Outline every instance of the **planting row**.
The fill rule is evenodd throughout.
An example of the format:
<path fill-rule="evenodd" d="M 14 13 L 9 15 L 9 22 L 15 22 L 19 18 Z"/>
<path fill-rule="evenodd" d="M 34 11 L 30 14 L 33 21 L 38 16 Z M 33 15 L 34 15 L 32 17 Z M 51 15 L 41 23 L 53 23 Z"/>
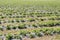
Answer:
<path fill-rule="evenodd" d="M 37 17 L 31 18 L 30 17 L 24 18 L 10 18 L 0 19 L 0 24 L 5 23 L 14 23 L 18 22 L 16 23 L 27 22 L 34 22 L 38 21 L 36 22 L 46 21 L 55 20 L 59 21 L 60 19 L 60 17 L 55 17 L 57 16 L 53 17 L 43 17 L 39 18 L 41 17 L 37 18 L 39 17 L 35 18 Z"/>
<path fill-rule="evenodd" d="M 9 16 L 9 12 L 8 15 L 4 15 L 6 13 L 0 14 L 0 18 L 25 18 L 25 17 L 30 16 L 30 17 L 33 17 L 36 16 L 36 17 L 47 17 L 47 16 L 60 16 L 60 13 L 56 14 L 55 13 L 51 13 L 49 14 L 49 13 L 35 13 L 33 14 L 33 13 L 27 13 L 27 14 L 26 13 L 21 13 L 22 15 L 18 14 L 18 15 L 16 15 L 17 13 L 12 15 L 10 14 Z M 24 15 L 23 15 L 24 14 Z"/>
<path fill-rule="evenodd" d="M 32 6 L 30 5 L 29 7 L 28 5 L 22 6 L 22 7 L 21 6 L 17 7 L 17 6 L 14 7 L 14 6 L 12 7 L 12 6 L 6 6 L 5 4 L 4 6 L 0 6 L 0 12 L 5 12 L 6 13 L 7 11 L 10 12 L 11 15 L 11 12 L 16 12 L 17 13 L 17 12 L 24 12 L 25 13 L 25 12 L 55 12 L 57 11 L 60 12 L 59 8 L 60 9 L 59 7 L 51 7 L 51 6 L 49 7 L 49 6 L 44 6 L 44 5 L 43 6 L 40 6 L 40 5 L 39 6 L 36 6 L 36 5 L 35 6 L 32 5 Z M 6 6 L 6 7 L 5 6 Z"/>
<path fill-rule="evenodd" d="M 27 30 L 23 30 L 17 31 L 20 33 L 18 34 L 13 34 L 9 33 L 5 34 L 6 38 L 6 40 L 19 39 L 21 40 L 22 39 L 25 37 L 30 38 L 41 37 L 47 35 L 51 35 L 52 36 L 56 34 L 60 34 L 60 28 L 35 28 L 37 29 Z M 2 35 L 1 34 L 1 36 L 2 36 Z"/>
<path fill-rule="evenodd" d="M 53 20 L 49 21 L 40 22 L 34 23 L 36 22 L 32 23 L 27 23 L 29 24 L 25 23 L 19 23 L 18 25 L 13 23 L 12 24 L 8 24 L 7 22 L 7 25 L 5 24 L 6 25 L 2 25 L 0 26 L 0 30 L 6 30 L 17 29 L 21 29 L 32 28 L 45 27 L 51 27 L 58 26 L 59 27 L 60 25 L 60 21 L 55 20 L 57 21 L 51 21 Z"/>
<path fill-rule="evenodd" d="M 8 10 L 5 14 L 4 12 L 5 11 L 1 12 L 0 11 L 0 16 L 6 16 L 6 15 L 10 16 L 14 16 L 25 15 L 59 15 L 60 12 L 55 12 L 57 11 L 53 12 L 45 12 L 41 13 L 43 12 L 37 13 L 39 12 L 34 13 L 36 12 L 28 13 L 19 13 L 21 12 L 15 13 L 13 15 L 13 12 L 11 13 L 10 14 Z M 45 10 L 44 9 L 44 11 L 45 11 Z M 8 13 L 9 13 L 9 14 L 8 15 Z"/>

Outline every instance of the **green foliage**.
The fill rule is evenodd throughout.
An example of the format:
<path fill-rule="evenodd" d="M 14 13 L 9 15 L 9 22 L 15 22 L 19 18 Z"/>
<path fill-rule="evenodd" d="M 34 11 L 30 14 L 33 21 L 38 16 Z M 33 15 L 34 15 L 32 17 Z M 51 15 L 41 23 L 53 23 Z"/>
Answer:
<path fill-rule="evenodd" d="M 58 1 L 56 0 L 53 1 L 52 0 L 38 0 L 36 1 L 36 0 L 29 0 L 27 1 L 27 0 L 19 0 L 17 1 L 17 0 L 3 0 L 4 1 L 0 0 L 0 26 L 4 25 L 4 26 L 6 26 L 6 27 L 0 27 L 0 30 L 3 31 L 4 34 L 4 30 L 3 29 L 6 28 L 7 30 L 6 31 L 8 30 L 11 30 L 11 28 L 14 29 L 18 28 L 20 30 L 20 32 L 19 32 L 20 34 L 19 35 L 16 35 L 14 37 L 17 38 L 17 39 L 21 37 L 19 35 L 23 35 L 23 36 L 26 36 L 26 34 L 30 34 L 30 36 L 31 38 L 35 38 L 36 36 L 39 36 L 40 37 L 40 36 L 44 36 L 44 35 L 53 35 L 57 33 L 57 34 L 60 34 L 60 28 L 45 28 L 45 27 L 54 27 L 54 26 L 60 26 L 60 1 L 59 0 Z M 35 29 L 35 30 L 29 30 L 28 31 L 24 29 L 29 28 L 29 26 L 35 27 L 34 28 L 42 27 L 40 29 Z M 12 37 L 12 34 L 7 34 L 7 40 L 11 40 Z M 27 28 L 26 25 L 29 25 Z M 8 20 L 8 21 L 5 21 L 5 20 Z M 11 25 L 13 25 L 12 27 Z M 15 20 L 15 21 L 14 21 Z M 16 24 L 16 25 L 15 25 Z M 18 24 L 18 25 L 17 24 Z M 17 25 L 17 26 L 16 25 Z M 44 28 L 43 27 L 44 27 Z M 21 30 L 20 30 L 21 29 Z M 23 29 L 23 30 L 22 29 Z M 22 31 L 21 31 L 22 30 Z"/>
<path fill-rule="evenodd" d="M 8 30 L 11 30 L 11 28 L 8 24 L 6 29 Z"/>
<path fill-rule="evenodd" d="M 12 34 L 8 33 L 10 34 L 6 35 L 7 40 L 12 40 L 12 36 L 13 38 Z"/>

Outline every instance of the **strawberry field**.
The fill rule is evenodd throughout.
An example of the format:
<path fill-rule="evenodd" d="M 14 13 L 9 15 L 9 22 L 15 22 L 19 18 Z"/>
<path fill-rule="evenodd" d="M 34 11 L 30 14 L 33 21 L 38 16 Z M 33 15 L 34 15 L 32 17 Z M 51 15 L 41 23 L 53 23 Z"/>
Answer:
<path fill-rule="evenodd" d="M 24 40 L 22 39 L 26 37 L 31 39 L 34 38 L 48 36 L 60 35 L 60 0 L 56 1 L 58 0 L 0 0 L 0 40 Z"/>

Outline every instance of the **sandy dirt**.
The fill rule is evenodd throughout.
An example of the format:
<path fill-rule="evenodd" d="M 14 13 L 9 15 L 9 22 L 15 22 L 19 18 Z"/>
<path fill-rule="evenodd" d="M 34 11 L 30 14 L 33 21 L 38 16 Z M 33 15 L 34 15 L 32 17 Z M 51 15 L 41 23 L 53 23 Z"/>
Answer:
<path fill-rule="evenodd" d="M 54 40 L 55 36 L 46 36 L 42 37 L 38 37 L 30 39 L 31 38 L 25 38 L 22 40 Z"/>

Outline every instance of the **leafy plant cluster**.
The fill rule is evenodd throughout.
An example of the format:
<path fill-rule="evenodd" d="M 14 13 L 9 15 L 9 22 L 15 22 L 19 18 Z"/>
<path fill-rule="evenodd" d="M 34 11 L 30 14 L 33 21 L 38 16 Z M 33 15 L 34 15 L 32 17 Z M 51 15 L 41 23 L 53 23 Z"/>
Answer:
<path fill-rule="evenodd" d="M 38 29 L 28 30 L 22 30 L 18 33 L 20 34 L 13 34 L 15 35 L 11 34 L 7 34 L 6 37 L 8 40 L 13 39 L 23 39 L 25 37 L 30 38 L 41 37 L 47 35 L 48 35 L 52 36 L 56 34 L 60 34 L 60 28 L 36 28 Z"/>

